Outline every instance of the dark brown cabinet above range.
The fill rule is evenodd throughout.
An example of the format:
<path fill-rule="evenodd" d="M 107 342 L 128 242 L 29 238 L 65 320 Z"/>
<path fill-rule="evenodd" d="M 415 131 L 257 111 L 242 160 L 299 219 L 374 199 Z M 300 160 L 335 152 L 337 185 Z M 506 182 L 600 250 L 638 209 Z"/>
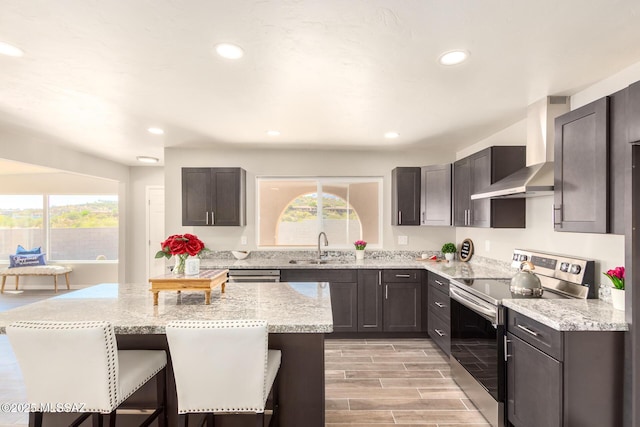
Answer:
<path fill-rule="evenodd" d="M 640 87 L 638 83 L 562 115 L 556 119 L 555 140 L 554 231 L 625 234 L 625 191 L 628 160 L 631 156 L 631 143 L 636 128 L 640 129 L 640 119 L 634 119 L 634 113 L 640 115 Z M 634 107 L 633 96 L 638 98 Z"/>
<path fill-rule="evenodd" d="M 244 169 L 238 168 L 182 168 L 182 226 L 246 226 L 246 173 Z"/>
<path fill-rule="evenodd" d="M 453 218 L 454 226 L 486 227 L 499 228 L 525 228 L 526 222 L 526 200 L 522 198 L 488 199 L 471 200 L 471 195 L 483 190 L 490 185 L 515 172 L 525 166 L 526 150 L 524 146 L 494 146 L 473 154 L 454 163 L 453 194 L 454 201 Z"/>
<path fill-rule="evenodd" d="M 555 140 L 554 223 L 554 230 L 559 231 L 605 233 L 609 231 L 608 189 L 609 177 L 608 163 L 609 137 L 609 98 L 605 97 L 558 117 L 555 122 Z"/>

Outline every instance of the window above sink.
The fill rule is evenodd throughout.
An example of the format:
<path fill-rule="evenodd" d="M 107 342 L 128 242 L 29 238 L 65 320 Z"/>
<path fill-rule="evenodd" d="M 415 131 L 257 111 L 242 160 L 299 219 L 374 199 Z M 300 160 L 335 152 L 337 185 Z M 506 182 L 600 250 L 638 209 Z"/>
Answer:
<path fill-rule="evenodd" d="M 354 240 L 366 240 L 369 248 L 382 248 L 382 177 L 257 177 L 257 206 L 258 212 L 256 216 L 257 241 L 259 247 L 317 247 L 318 232 L 324 231 L 327 235 L 329 243 L 327 249 L 352 249 Z"/>

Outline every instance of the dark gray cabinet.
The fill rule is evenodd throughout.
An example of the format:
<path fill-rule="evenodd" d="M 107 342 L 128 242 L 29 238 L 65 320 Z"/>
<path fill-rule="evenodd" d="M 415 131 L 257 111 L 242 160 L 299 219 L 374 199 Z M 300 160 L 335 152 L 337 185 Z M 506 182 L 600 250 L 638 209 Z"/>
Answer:
<path fill-rule="evenodd" d="M 358 293 L 357 297 L 358 327 L 358 332 L 378 332 L 383 330 L 383 325 L 382 321 L 383 317 L 382 282 L 382 270 L 358 270 Z"/>
<path fill-rule="evenodd" d="M 420 225 L 420 219 L 421 171 L 420 167 L 398 167 L 392 170 L 392 213 L 391 215 L 392 225 Z"/>
<path fill-rule="evenodd" d="M 182 226 L 244 226 L 246 222 L 246 196 L 245 192 L 246 180 L 246 172 L 240 168 L 182 168 Z"/>
<path fill-rule="evenodd" d="M 333 328 L 334 332 L 356 332 L 358 329 L 358 283 L 357 270 L 311 269 L 290 269 L 288 270 L 281 270 L 281 281 L 286 282 L 328 282 L 330 287 L 333 321 L 334 325 Z"/>
<path fill-rule="evenodd" d="M 446 164 L 444 165 L 434 165 L 426 166 L 421 168 L 421 197 L 420 220 L 420 225 L 439 226 L 450 226 L 452 217 L 452 164 Z"/>
<path fill-rule="evenodd" d="M 427 311 L 428 319 L 428 332 L 433 341 L 448 355 L 450 355 L 451 347 L 450 310 L 449 283 L 448 280 L 432 272 L 427 272 L 428 307 Z"/>
<path fill-rule="evenodd" d="M 625 109 L 629 118 L 628 125 L 626 126 L 627 132 L 627 142 L 634 143 L 640 142 L 640 82 L 636 82 L 628 87 L 628 99 L 626 103 Z"/>
<path fill-rule="evenodd" d="M 471 200 L 471 195 L 480 191 L 492 184 L 524 167 L 525 163 L 526 150 L 524 146 L 496 146 L 487 148 L 454 163 L 453 170 L 453 198 L 454 202 L 453 215 L 454 226 L 486 227 L 499 228 L 524 228 L 526 224 L 526 199 L 520 198 Z"/>
<path fill-rule="evenodd" d="M 558 331 L 511 310 L 507 310 L 507 340 L 505 349 L 507 385 L 506 395 L 507 417 L 513 427 L 593 427 L 622 425 L 622 398 L 603 399 L 602 396 L 622 396 L 624 373 L 624 333 L 605 331 Z"/>
<path fill-rule="evenodd" d="M 554 204 L 554 227 L 555 231 L 576 232 L 607 233 L 609 229 L 609 173 L 608 169 L 609 131 L 609 98 L 606 97 L 555 118 L 555 144 L 554 153 L 555 157 Z"/>
<path fill-rule="evenodd" d="M 508 418 L 512 424 L 518 427 L 562 427 L 561 395 L 562 385 L 562 363 L 507 332 L 510 353 L 507 366 L 507 398 Z"/>
<path fill-rule="evenodd" d="M 358 332 L 422 332 L 422 317 L 421 313 L 422 301 L 422 291 L 421 286 L 422 270 L 358 270 Z"/>

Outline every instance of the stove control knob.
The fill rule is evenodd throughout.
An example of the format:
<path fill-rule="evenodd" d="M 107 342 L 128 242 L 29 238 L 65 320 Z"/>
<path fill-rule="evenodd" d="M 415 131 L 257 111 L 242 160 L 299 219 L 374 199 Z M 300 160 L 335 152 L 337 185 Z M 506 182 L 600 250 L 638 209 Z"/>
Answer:
<path fill-rule="evenodd" d="M 512 259 L 514 261 L 518 261 L 519 259 L 519 254 L 515 253 L 514 252 Z"/>
<path fill-rule="evenodd" d="M 570 264 L 566 262 L 562 262 L 560 265 L 560 271 L 563 272 L 568 272 Z"/>
<path fill-rule="evenodd" d="M 575 274 L 579 274 L 581 271 L 581 266 L 579 265 L 573 264 L 575 265 L 571 265 L 571 268 L 570 273 Z"/>
<path fill-rule="evenodd" d="M 519 261 L 526 261 L 528 260 L 528 256 L 524 254 L 521 254 L 519 258 Z"/>

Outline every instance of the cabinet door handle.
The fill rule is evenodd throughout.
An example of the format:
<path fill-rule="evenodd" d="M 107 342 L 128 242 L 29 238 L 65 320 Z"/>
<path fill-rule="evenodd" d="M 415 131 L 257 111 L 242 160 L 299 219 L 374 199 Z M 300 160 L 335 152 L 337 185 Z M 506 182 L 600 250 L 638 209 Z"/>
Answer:
<path fill-rule="evenodd" d="M 423 210 L 422 215 L 422 224 L 426 223 L 425 222 L 425 213 Z"/>
<path fill-rule="evenodd" d="M 444 337 L 445 335 L 445 334 L 442 330 L 436 329 L 433 330 L 441 337 Z"/>
<path fill-rule="evenodd" d="M 388 285 L 385 285 L 385 299 L 388 299 Z"/>
<path fill-rule="evenodd" d="M 402 223 L 402 213 L 399 209 L 398 214 L 398 224 L 401 225 Z"/>
<path fill-rule="evenodd" d="M 215 216 L 214 211 L 211 211 L 211 224 L 214 225 L 215 225 Z"/>
<path fill-rule="evenodd" d="M 207 210 L 206 215 L 206 225 L 209 225 L 209 213 Z"/>
<path fill-rule="evenodd" d="M 435 280 L 435 283 L 439 285 L 440 286 L 445 286 L 444 283 L 441 282 L 437 280 Z"/>
<path fill-rule="evenodd" d="M 504 361 L 507 362 L 509 357 L 513 357 L 512 356 L 511 354 L 508 354 L 508 343 L 512 342 L 511 341 L 510 339 L 509 341 L 506 335 L 503 336 L 504 342 Z"/>
<path fill-rule="evenodd" d="M 472 211 L 470 208 L 468 211 L 468 225 L 471 226 L 472 224 Z"/>
<path fill-rule="evenodd" d="M 468 225 L 469 221 L 468 220 L 468 214 L 469 212 L 466 208 L 464 211 L 464 225 Z"/>
<path fill-rule="evenodd" d="M 378 275 L 378 285 L 381 286 L 382 284 L 382 272 L 383 271 L 379 270 Z"/>
<path fill-rule="evenodd" d="M 408 274 L 396 274 L 395 277 L 398 278 L 409 278 L 412 276 Z"/>
<path fill-rule="evenodd" d="M 538 337 L 539 334 L 536 332 L 532 330 L 527 327 L 523 326 L 519 324 L 516 325 L 519 329 L 523 330 L 528 333 L 536 337 Z"/>
<path fill-rule="evenodd" d="M 435 301 L 437 302 L 434 302 L 435 305 L 440 308 L 445 308 L 446 306 L 446 305 L 442 303 Z"/>
<path fill-rule="evenodd" d="M 562 206 L 561 204 L 558 208 L 554 203 L 553 208 L 553 221 L 554 227 L 557 226 L 560 228 L 562 227 L 562 220 L 558 221 L 557 220 L 558 215 L 556 214 L 560 213 L 560 218 L 562 218 Z"/>

